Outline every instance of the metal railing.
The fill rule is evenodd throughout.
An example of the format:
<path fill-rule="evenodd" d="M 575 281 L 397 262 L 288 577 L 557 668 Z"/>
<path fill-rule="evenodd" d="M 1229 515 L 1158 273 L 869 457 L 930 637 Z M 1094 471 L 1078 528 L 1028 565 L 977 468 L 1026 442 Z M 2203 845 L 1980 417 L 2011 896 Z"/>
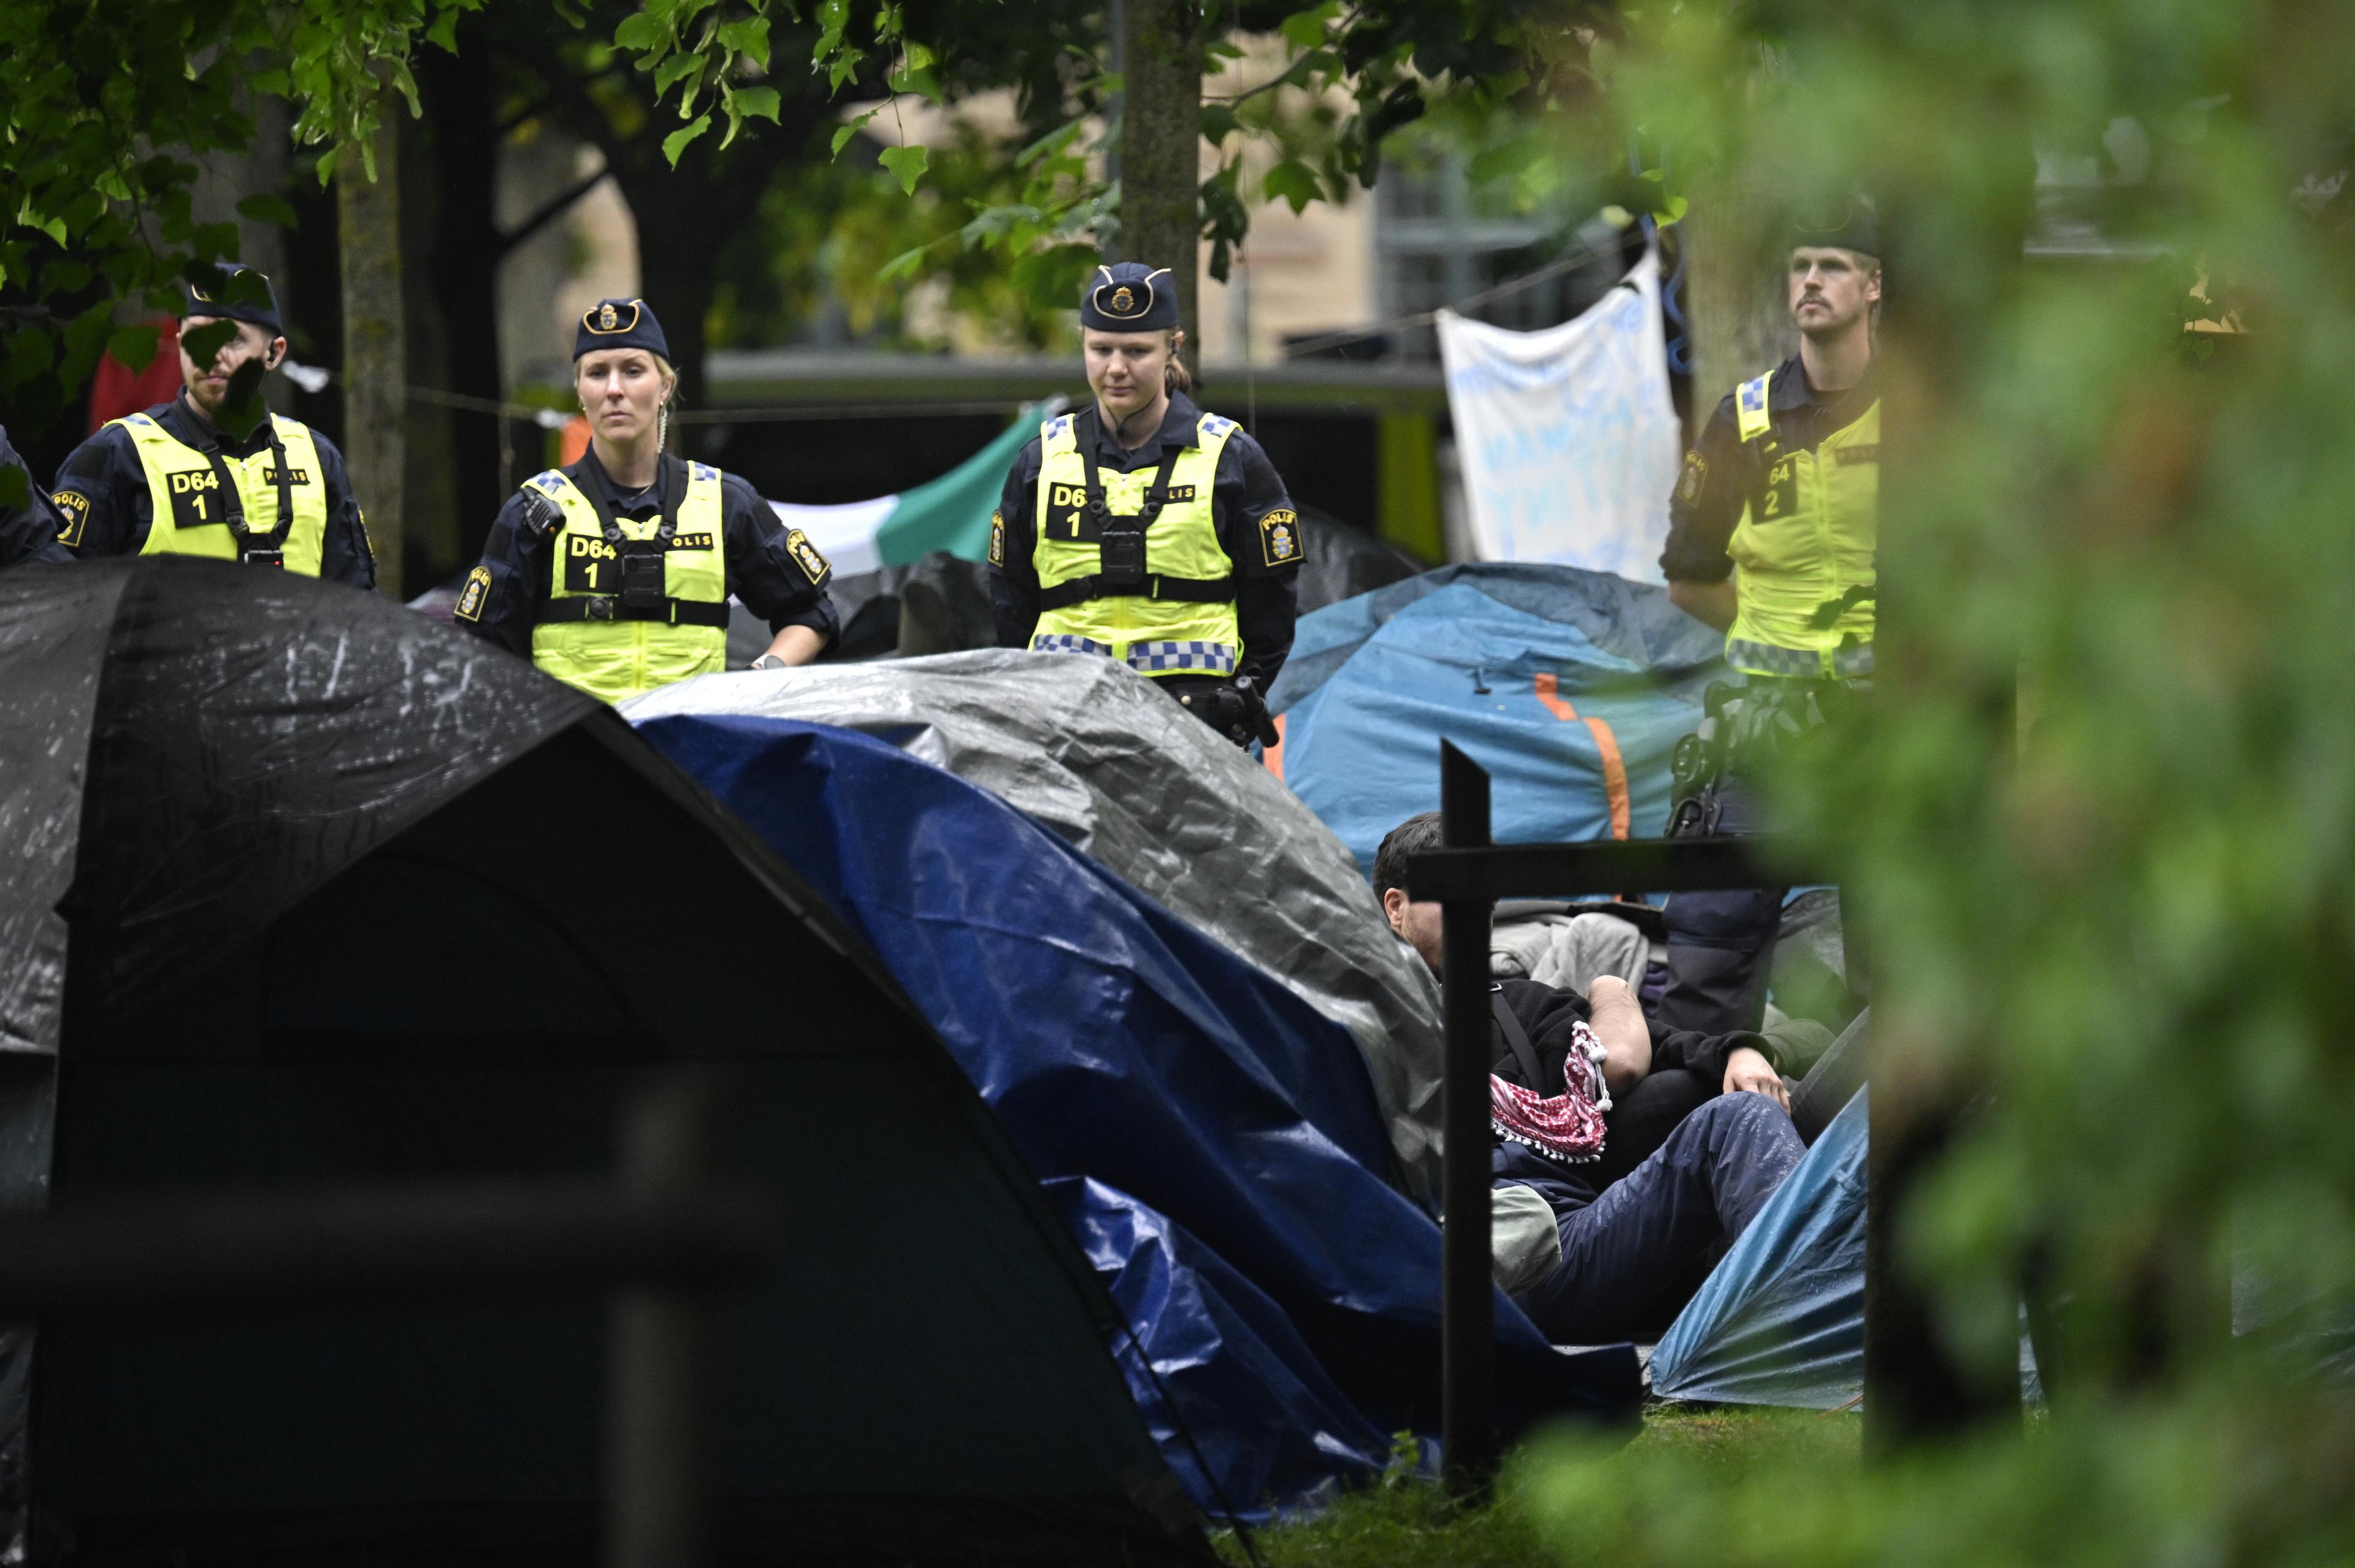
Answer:
<path fill-rule="evenodd" d="M 1441 749 L 1442 848 L 1411 856 L 1406 873 L 1411 898 L 1442 903 L 1444 1025 L 1443 1467 L 1452 1488 L 1477 1495 L 1493 1480 L 1499 1456 L 1495 1386 L 1488 1077 L 1492 1060 L 1489 948 L 1493 903 L 1506 897 L 1580 897 L 1631 891 L 1667 892 L 1790 886 L 1796 880 L 1780 861 L 1775 842 L 1761 837 L 1497 845 L 1492 842 L 1489 775 L 1466 754 L 1444 741 Z"/>

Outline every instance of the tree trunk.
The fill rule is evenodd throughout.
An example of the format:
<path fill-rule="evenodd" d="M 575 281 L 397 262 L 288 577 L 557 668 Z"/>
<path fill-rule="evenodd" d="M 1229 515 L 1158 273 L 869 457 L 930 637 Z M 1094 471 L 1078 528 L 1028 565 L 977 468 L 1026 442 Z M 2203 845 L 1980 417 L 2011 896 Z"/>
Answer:
<path fill-rule="evenodd" d="M 343 389 L 346 464 L 355 495 L 368 518 L 381 592 L 400 599 L 403 552 L 402 495 L 407 380 L 400 243 L 398 125 L 393 116 L 406 112 L 402 100 L 388 91 L 381 110 L 383 121 L 374 137 L 375 180 L 368 180 L 361 145 L 347 143 L 339 151 L 336 176 L 344 325 Z"/>
<path fill-rule="evenodd" d="M 1739 383 L 1773 368 L 1796 349 L 1796 335 L 1790 325 L 1782 263 L 1780 208 L 1770 191 L 1738 175 L 1711 180 L 1696 191 L 1682 226 L 1688 249 L 1685 298 L 1693 351 L 1692 418 L 1696 437 L 1724 396 Z"/>
<path fill-rule="evenodd" d="M 446 363 L 445 389 L 490 401 L 505 396 L 498 315 L 502 239 L 496 219 L 496 182 L 498 166 L 497 84 L 481 27 L 460 24 L 458 54 L 430 48 L 420 51 L 413 63 L 426 110 L 436 208 L 426 261 L 431 296 L 438 308 Z M 456 510 L 456 554 L 462 564 L 479 559 L 494 517 L 507 497 L 500 483 L 506 421 L 480 412 L 453 412 L 449 416 L 453 498 Z"/>
<path fill-rule="evenodd" d="M 1202 47 L 1200 17 L 1190 0 L 1124 0 L 1122 45 L 1121 255 L 1124 259 L 1170 269 L 1178 285 L 1182 324 L 1189 345 L 1199 344 L 1198 317 L 1199 144 Z"/>

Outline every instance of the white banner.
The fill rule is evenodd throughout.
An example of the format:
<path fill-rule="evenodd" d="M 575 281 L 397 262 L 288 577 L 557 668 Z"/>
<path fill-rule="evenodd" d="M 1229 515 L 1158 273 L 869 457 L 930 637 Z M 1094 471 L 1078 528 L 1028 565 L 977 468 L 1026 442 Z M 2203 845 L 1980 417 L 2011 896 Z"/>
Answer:
<path fill-rule="evenodd" d="M 1665 540 L 1669 498 L 1681 464 L 1681 433 L 1667 379 L 1657 258 L 1648 254 L 1616 288 L 1574 322 L 1529 334 L 1499 328 L 1442 311 L 1437 323 L 1472 536 L 1480 559 L 1562 563 L 1648 582 L 1663 581 L 1657 560 Z"/>

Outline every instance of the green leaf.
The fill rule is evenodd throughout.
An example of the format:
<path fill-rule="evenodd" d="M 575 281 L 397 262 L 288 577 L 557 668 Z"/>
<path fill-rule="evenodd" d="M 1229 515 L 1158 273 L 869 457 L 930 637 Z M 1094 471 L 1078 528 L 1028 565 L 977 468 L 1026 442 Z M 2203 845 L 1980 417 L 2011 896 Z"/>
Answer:
<path fill-rule="evenodd" d="M 617 47 L 642 53 L 662 49 L 666 50 L 670 33 L 665 24 L 646 11 L 639 11 L 625 18 L 615 30 L 613 40 Z"/>
<path fill-rule="evenodd" d="M 240 216 L 254 221 L 268 223 L 291 229 L 298 227 L 297 215 L 292 206 L 280 197 L 264 193 L 248 197 L 239 202 L 236 209 Z"/>
<path fill-rule="evenodd" d="M 160 336 L 158 327 L 146 325 L 123 327 L 113 332 L 108 339 L 107 353 L 136 374 L 143 373 L 155 357 Z"/>
<path fill-rule="evenodd" d="M 215 320 L 183 335 L 179 346 L 200 368 L 210 365 L 219 349 L 236 336 L 239 331 L 239 323 L 229 320 Z"/>
<path fill-rule="evenodd" d="M 1327 34 L 1327 18 L 1337 10 L 1330 4 L 1290 14 L 1280 22 L 1279 30 L 1284 37 L 1296 48 L 1303 49 L 1315 48 L 1325 42 Z"/>
<path fill-rule="evenodd" d="M 668 164 L 674 168 L 686 147 L 710 128 L 711 116 L 707 112 L 698 116 L 687 125 L 666 137 L 662 144 L 662 150 Z"/>
<path fill-rule="evenodd" d="M 1270 169 L 1263 182 L 1263 193 L 1267 198 L 1285 200 L 1296 215 L 1323 196 L 1322 187 L 1314 171 L 1297 159 L 1287 159 Z"/>
<path fill-rule="evenodd" d="M 780 95 L 776 89 L 763 86 L 737 90 L 731 93 L 730 105 L 733 112 L 743 118 L 765 118 L 773 123 L 779 123 L 781 108 Z"/>
<path fill-rule="evenodd" d="M 668 93 L 673 85 L 684 79 L 687 79 L 688 91 L 692 91 L 700 74 L 708 62 L 699 55 L 683 52 L 673 56 L 655 69 L 654 87 L 655 98 L 658 101 Z"/>
<path fill-rule="evenodd" d="M 1204 104 L 1201 112 L 1201 135 L 1214 144 L 1220 144 L 1241 128 L 1241 123 L 1234 110 L 1225 104 Z"/>
<path fill-rule="evenodd" d="M 1042 136 L 1023 150 L 1016 158 L 1016 167 L 1025 167 L 1060 152 L 1085 129 L 1085 122 L 1073 119 Z"/>
<path fill-rule="evenodd" d="M 928 247 L 919 247 L 896 255 L 879 271 L 876 278 L 879 283 L 891 283 L 912 278 L 920 268 Z"/>
<path fill-rule="evenodd" d="M 883 107 L 879 104 L 838 127 L 833 134 L 831 147 L 832 155 L 837 157 L 858 131 L 877 118 Z"/>
<path fill-rule="evenodd" d="M 426 31 L 427 41 L 446 52 L 456 53 L 455 29 L 459 13 L 457 8 L 453 5 L 445 7 Z"/>
<path fill-rule="evenodd" d="M 715 34 L 716 42 L 731 53 L 748 57 L 764 69 L 770 60 L 769 19 L 765 16 L 754 16 L 719 26 Z"/>
<path fill-rule="evenodd" d="M 928 151 L 924 146 L 912 144 L 884 149 L 879 155 L 879 162 L 900 181 L 904 193 L 911 195 L 928 165 Z"/>

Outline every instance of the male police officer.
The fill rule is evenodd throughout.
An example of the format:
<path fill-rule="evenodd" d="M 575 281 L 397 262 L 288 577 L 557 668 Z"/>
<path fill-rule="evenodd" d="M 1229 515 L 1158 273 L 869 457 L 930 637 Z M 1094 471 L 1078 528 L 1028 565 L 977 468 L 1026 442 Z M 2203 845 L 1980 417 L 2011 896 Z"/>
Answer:
<path fill-rule="evenodd" d="M 1296 611 L 1295 581 L 1304 552 L 1298 521 L 1282 480 L 1257 443 L 1231 421 L 1201 411 L 1188 396 L 1175 281 L 1168 270 L 1126 262 L 1100 266 L 1082 293 L 1079 319 L 1092 400 L 1085 411 L 1048 420 L 1011 468 L 988 548 L 996 624 L 1000 645 L 1106 656 L 1129 665 L 1238 743 L 1270 736 L 1263 699 L 1290 650 Z"/>
<path fill-rule="evenodd" d="M 1670 531 L 1661 561 L 1673 603 L 1727 634 L 1726 658 L 1747 683 L 1730 698 L 1715 688 L 1702 734 L 1681 744 L 1671 834 L 1753 832 L 1762 825 L 1739 775 L 1760 752 L 1856 706 L 1872 668 L 1880 410 L 1873 371 L 1874 318 L 1881 294 L 1881 249 L 1871 206 L 1859 196 L 1831 222 L 1794 226 L 1787 293 L 1800 352 L 1725 398 L 1687 462 L 1672 501 Z M 1655 1013 L 1667 1027 L 1715 1032 L 1758 1028 L 1782 897 L 1781 890 L 1675 895 L 1667 905 L 1669 986 Z"/>
<path fill-rule="evenodd" d="M 112 421 L 68 455 L 51 498 L 64 520 L 58 540 L 77 558 L 176 553 L 287 570 L 371 590 L 376 584 L 373 555 L 340 453 L 331 442 L 297 421 L 267 413 L 242 437 L 223 427 L 236 372 L 247 365 L 273 369 L 287 354 L 277 303 L 268 279 L 251 269 L 231 268 L 229 285 L 212 292 L 191 283 L 180 327 L 182 392 L 173 401 Z M 190 337 L 217 323 L 230 325 L 235 333 L 200 365 L 186 348 Z"/>
<path fill-rule="evenodd" d="M 453 609 L 456 621 L 593 695 L 613 702 L 667 683 L 724 667 L 730 593 L 769 622 L 774 639 L 754 667 L 801 664 L 815 656 L 836 631 L 836 615 L 825 589 L 831 569 L 799 530 L 787 530 L 749 483 L 662 451 L 677 378 L 660 325 L 643 299 L 608 299 L 588 308 L 575 332 L 575 389 L 592 429 L 589 450 L 572 465 L 535 475 L 503 508 Z"/>

